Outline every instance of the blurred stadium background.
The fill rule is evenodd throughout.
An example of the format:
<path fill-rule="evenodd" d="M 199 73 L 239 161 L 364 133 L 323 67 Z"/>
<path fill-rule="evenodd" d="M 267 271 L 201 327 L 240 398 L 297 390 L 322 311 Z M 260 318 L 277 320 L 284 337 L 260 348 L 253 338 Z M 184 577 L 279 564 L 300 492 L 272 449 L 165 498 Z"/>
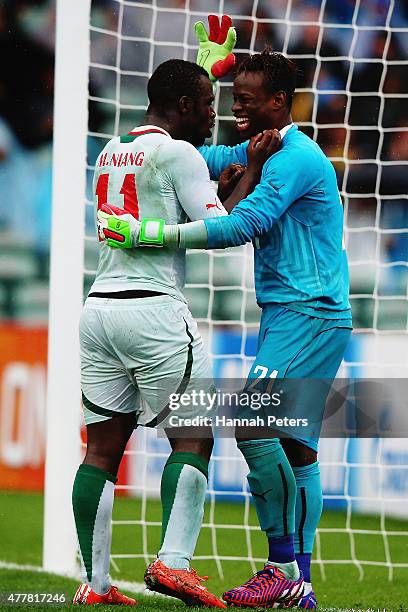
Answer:
<path fill-rule="evenodd" d="M 147 103 L 146 84 L 150 70 L 171 56 L 195 60 L 195 42 L 191 25 L 210 11 L 233 14 L 238 37 L 237 60 L 250 50 L 260 51 L 267 42 L 296 61 L 301 71 L 292 117 L 307 134 L 315 138 L 334 164 L 344 202 L 354 324 L 357 331 L 347 353 L 343 374 L 351 376 L 408 376 L 408 203 L 407 199 L 408 129 L 408 4 L 392 0 L 258 0 L 128 0 L 93 0 L 90 25 L 91 49 L 86 210 L 85 292 L 90 285 L 98 254 L 93 221 L 91 183 L 93 163 L 108 138 L 126 132 L 140 121 Z M 55 1 L 5 0 L 0 5 L 0 46 L 3 63 L 0 78 L 0 355 L 0 497 L 10 490 L 42 492 L 44 480 L 45 411 L 51 204 L 55 26 Z M 326 509 L 344 513 L 323 527 L 345 536 L 344 545 L 331 553 L 318 543 L 316 557 L 323 577 L 325 563 L 352 563 L 361 577 L 369 564 L 384 567 L 384 577 L 392 578 L 395 569 L 406 567 L 408 523 L 387 524 L 388 517 L 408 517 L 408 454 L 406 440 L 330 441 L 321 445 Z M 186 295 L 208 341 L 218 376 L 245 376 L 254 353 L 259 310 L 255 304 L 252 279 L 252 247 L 227 252 L 190 254 Z M 160 472 L 167 453 L 167 443 L 141 431 L 121 469 L 121 494 L 135 494 L 144 500 L 135 524 L 141 528 L 140 547 L 133 546 L 133 557 L 144 563 L 155 550 L 146 528 L 159 526 L 146 512 L 146 499 L 157 495 Z M 214 556 L 215 499 L 244 499 L 248 511 L 248 495 L 242 496 L 246 473 L 229 440 L 220 443 L 210 483 L 211 511 L 207 521 L 213 544 L 202 559 Z M 217 92 L 218 116 L 213 140 L 234 145 L 236 137 L 231 117 L 231 81 L 224 80 Z M 379 539 L 374 552 L 356 548 L 356 537 L 364 528 L 353 523 L 354 511 L 376 515 L 379 521 L 366 529 Z M 258 558 L 247 537 L 241 554 Z M 118 564 L 130 551 L 120 550 L 113 561 Z M 400 532 L 399 547 L 391 542 L 395 530 Z M 241 519 L 248 526 L 249 514 Z M 66 117 L 67 131 L 72 118 Z"/>

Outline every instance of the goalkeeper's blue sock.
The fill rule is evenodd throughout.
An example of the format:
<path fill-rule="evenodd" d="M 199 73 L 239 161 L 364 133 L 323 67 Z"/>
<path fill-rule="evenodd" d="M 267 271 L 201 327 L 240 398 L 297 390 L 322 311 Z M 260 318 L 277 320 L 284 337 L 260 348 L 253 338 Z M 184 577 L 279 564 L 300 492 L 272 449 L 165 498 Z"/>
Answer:
<path fill-rule="evenodd" d="M 106 593 L 110 587 L 109 571 L 111 538 L 111 523 L 114 494 L 114 485 L 116 478 L 111 474 L 97 467 L 86 464 L 81 464 L 77 472 L 73 487 L 72 501 L 80 552 L 82 573 L 82 582 L 88 583 L 95 592 L 101 595 Z"/>
<path fill-rule="evenodd" d="M 310 465 L 299 467 L 293 467 L 293 471 L 296 479 L 297 491 L 295 521 L 295 551 L 296 557 L 299 567 L 302 571 L 306 582 L 311 582 L 311 575 L 310 570 L 313 547 L 316 530 L 320 519 L 323 503 L 319 464 L 320 463 L 316 462 Z"/>
<path fill-rule="evenodd" d="M 197 454 L 189 452 L 173 452 L 168 459 L 163 471 L 161 483 L 162 519 L 162 533 L 161 546 L 158 557 L 166 566 L 175 569 L 187 569 L 195 548 L 202 522 L 208 475 L 208 461 Z"/>
<path fill-rule="evenodd" d="M 244 456 L 250 470 L 247 478 L 254 501 L 260 526 L 267 535 L 269 546 L 268 564 L 276 566 L 284 573 L 285 577 L 295 580 L 299 579 L 299 570 L 295 560 L 294 545 L 296 484 L 292 469 L 278 438 L 265 440 L 253 440 L 238 443 L 238 447 Z"/>

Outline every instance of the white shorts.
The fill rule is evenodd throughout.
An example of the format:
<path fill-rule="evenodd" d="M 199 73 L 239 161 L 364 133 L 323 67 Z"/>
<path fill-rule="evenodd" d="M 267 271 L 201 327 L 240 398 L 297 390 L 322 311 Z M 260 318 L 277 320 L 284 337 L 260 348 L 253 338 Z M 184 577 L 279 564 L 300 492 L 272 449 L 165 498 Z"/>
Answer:
<path fill-rule="evenodd" d="M 169 396 L 174 393 L 178 394 L 190 391 L 194 388 L 210 391 L 213 387 L 210 362 L 195 322 L 185 303 L 167 295 L 128 299 L 118 299 L 90 297 L 86 300 L 80 322 L 81 378 L 85 423 L 89 424 L 106 420 L 123 413 L 136 412 L 138 425 L 155 426 L 164 422 L 169 413 Z M 184 412 L 186 418 L 193 417 L 197 410 L 190 405 Z"/>

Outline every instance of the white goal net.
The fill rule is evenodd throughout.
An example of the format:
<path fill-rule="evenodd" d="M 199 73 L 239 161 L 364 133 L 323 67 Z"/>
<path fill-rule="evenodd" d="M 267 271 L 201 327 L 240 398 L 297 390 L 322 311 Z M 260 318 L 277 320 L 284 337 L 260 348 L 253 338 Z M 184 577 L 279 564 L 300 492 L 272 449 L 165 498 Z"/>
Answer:
<path fill-rule="evenodd" d="M 237 61 L 248 53 L 262 50 L 266 44 L 292 58 L 301 70 L 292 116 L 299 127 L 319 143 L 336 168 L 345 214 L 345 240 L 350 264 L 351 298 L 355 330 L 340 374 L 355 377 L 408 377 L 408 207 L 406 188 L 408 133 L 405 110 L 408 96 L 407 81 L 408 15 L 401 3 L 393 1 L 285 0 L 93 0 L 89 27 L 91 40 L 85 249 L 84 288 L 89 287 L 96 269 L 97 254 L 91 194 L 93 163 L 108 138 L 126 133 L 141 120 L 147 105 L 146 82 L 157 65 L 170 58 L 195 59 L 196 51 L 193 23 L 205 19 L 209 12 L 231 14 L 237 31 Z M 396 569 L 408 568 L 397 543 L 408 536 L 408 455 L 404 439 L 336 440 L 322 440 L 320 454 L 326 513 L 317 537 L 314 560 L 323 576 L 331 564 L 352 564 L 362 578 L 370 565 L 380 567 L 391 580 Z M 197 251 L 188 255 L 187 299 L 209 347 L 216 377 L 245 377 L 254 358 L 260 311 L 255 302 L 252 273 L 252 245 L 226 251 Z M 246 469 L 233 440 L 217 440 L 210 473 L 207 509 L 203 529 L 204 543 L 198 547 L 196 561 L 214 563 L 221 578 L 240 562 L 253 570 L 264 558 L 246 482 Z M 138 429 L 126 457 L 127 483 L 117 487 L 138 498 L 138 516 L 116 517 L 113 531 L 136 528 L 140 531 L 139 544 L 129 538 L 129 548 L 113 549 L 112 560 L 114 571 L 126 574 L 127 563 L 135 559 L 147 564 L 157 552 L 157 532 L 161 520 L 149 502 L 158 495 L 161 470 L 168 455 L 168 444 L 153 431 Z M 231 115 L 232 81 L 225 79 L 215 88 L 217 117 L 212 142 L 232 145 L 238 141 Z"/>

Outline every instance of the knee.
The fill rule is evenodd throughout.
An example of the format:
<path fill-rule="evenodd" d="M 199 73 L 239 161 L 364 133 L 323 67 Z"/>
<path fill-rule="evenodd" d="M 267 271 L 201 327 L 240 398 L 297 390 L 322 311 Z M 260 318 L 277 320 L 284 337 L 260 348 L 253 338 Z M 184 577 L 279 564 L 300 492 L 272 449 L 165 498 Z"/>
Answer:
<path fill-rule="evenodd" d="M 191 438 L 187 439 L 183 438 L 176 438 L 170 439 L 170 442 L 173 452 L 190 452 L 199 455 L 205 459 L 205 460 L 209 461 L 213 450 L 214 442 L 212 436 L 201 438 Z"/>
<path fill-rule="evenodd" d="M 317 461 L 317 451 L 315 451 L 304 444 L 295 440 L 289 438 L 281 439 L 281 444 L 290 463 L 292 467 L 302 467 L 313 464 Z"/>
<path fill-rule="evenodd" d="M 97 440 L 99 439 L 94 439 L 87 444 L 87 449 L 84 462 L 104 470 L 110 473 L 114 476 L 116 476 L 118 471 L 121 460 L 123 456 L 124 450 L 123 444 L 114 444 L 105 439 Z"/>
<path fill-rule="evenodd" d="M 116 476 L 125 448 L 135 426 L 135 413 L 127 413 L 108 420 L 87 425 L 87 449 L 85 462 L 105 470 Z"/>
<path fill-rule="evenodd" d="M 197 447 L 196 453 L 200 455 L 204 458 L 209 461 L 213 450 L 214 445 L 214 441 L 212 437 L 210 438 L 206 438 L 198 441 L 199 443 Z"/>
<path fill-rule="evenodd" d="M 111 474 L 116 477 L 123 454 L 115 454 L 111 452 L 109 453 L 103 452 L 99 449 L 88 449 L 84 459 L 84 463 L 97 467 Z"/>

